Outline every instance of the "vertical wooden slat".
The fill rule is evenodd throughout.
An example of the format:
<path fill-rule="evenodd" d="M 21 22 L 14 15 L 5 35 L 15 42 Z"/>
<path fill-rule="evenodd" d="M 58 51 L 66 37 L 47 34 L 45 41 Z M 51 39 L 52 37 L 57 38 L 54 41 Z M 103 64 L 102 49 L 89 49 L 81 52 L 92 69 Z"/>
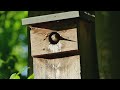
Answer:
<path fill-rule="evenodd" d="M 81 78 L 80 73 L 80 59 L 78 54 L 77 56 L 65 57 L 67 58 L 52 59 L 52 60 L 40 58 L 41 59 L 37 58 L 33 58 L 33 64 L 34 68 L 33 66 L 35 77 L 33 78 L 38 79 L 79 79 Z"/>
<path fill-rule="evenodd" d="M 27 28 L 27 33 L 28 45 L 28 68 L 29 66 L 28 72 L 28 76 L 32 74 L 33 74 L 33 61 L 31 55 L 31 47 L 30 34 L 30 28 Z"/>
<path fill-rule="evenodd" d="M 79 46 L 81 58 L 81 75 L 82 79 L 97 79 L 99 78 L 98 65 L 96 49 L 95 33 L 95 25 L 94 23 L 82 20 L 81 19 L 79 24 L 78 22 L 78 34 Z"/>

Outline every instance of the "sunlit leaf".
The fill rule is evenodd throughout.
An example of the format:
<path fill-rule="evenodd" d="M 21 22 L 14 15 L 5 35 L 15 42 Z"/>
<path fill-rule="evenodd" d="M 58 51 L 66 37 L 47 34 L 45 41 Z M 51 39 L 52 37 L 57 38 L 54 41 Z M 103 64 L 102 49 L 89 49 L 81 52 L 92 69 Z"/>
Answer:
<path fill-rule="evenodd" d="M 20 29 L 21 25 L 20 21 L 16 21 L 13 26 L 13 28 L 16 32 L 16 30 Z"/>
<path fill-rule="evenodd" d="M 25 11 L 23 12 L 25 17 L 28 17 L 28 11 Z"/>
<path fill-rule="evenodd" d="M 26 79 L 34 79 L 34 74 L 33 74 L 31 75 Z"/>
<path fill-rule="evenodd" d="M 27 12 L 25 13 L 22 11 L 18 11 L 16 12 L 20 14 L 16 14 L 14 18 L 16 20 L 24 18 L 25 16 L 22 15 L 25 14 L 26 16 Z"/>
<path fill-rule="evenodd" d="M 16 73 L 15 73 L 11 75 L 10 78 L 11 79 L 20 79 L 20 76 Z"/>
<path fill-rule="evenodd" d="M 20 61 L 22 62 L 18 61 L 20 62 L 15 63 L 15 69 L 20 72 L 21 72 L 21 68 L 22 69 L 26 66 L 27 66 L 26 62 Z"/>

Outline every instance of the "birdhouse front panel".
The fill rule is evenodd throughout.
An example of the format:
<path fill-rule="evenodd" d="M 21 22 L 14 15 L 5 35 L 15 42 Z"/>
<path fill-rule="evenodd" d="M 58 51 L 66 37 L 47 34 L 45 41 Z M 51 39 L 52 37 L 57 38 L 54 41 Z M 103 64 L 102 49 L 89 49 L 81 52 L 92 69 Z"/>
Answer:
<path fill-rule="evenodd" d="M 55 53 L 67 51 L 78 50 L 77 39 L 77 28 L 69 29 L 60 31 L 47 29 L 43 28 L 35 28 L 37 29 L 33 29 L 30 31 L 31 35 L 30 34 L 31 40 L 31 48 L 32 46 L 31 50 L 32 56 L 41 55 Z M 52 32 L 56 32 L 61 36 L 59 37 L 63 37 L 65 39 L 67 40 L 59 40 L 56 44 L 52 44 L 52 42 L 48 39 L 50 38 L 49 36 Z M 60 39 L 54 36 L 53 37 L 51 35 L 51 38 L 56 39 Z"/>
<path fill-rule="evenodd" d="M 80 56 L 78 55 L 74 56 L 73 56 L 61 58 L 51 59 L 37 58 L 33 58 L 33 64 L 34 78 L 37 79 L 81 79 L 81 71 L 80 60 Z"/>

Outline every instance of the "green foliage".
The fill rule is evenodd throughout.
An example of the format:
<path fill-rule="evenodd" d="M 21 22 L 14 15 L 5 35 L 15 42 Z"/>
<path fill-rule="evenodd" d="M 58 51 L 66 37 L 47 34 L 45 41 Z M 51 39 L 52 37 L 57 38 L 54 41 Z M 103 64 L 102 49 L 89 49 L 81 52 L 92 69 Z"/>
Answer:
<path fill-rule="evenodd" d="M 11 75 L 10 78 L 11 79 L 20 79 L 19 73 L 15 73 Z M 34 74 L 33 74 L 31 75 L 26 79 L 34 79 Z"/>
<path fill-rule="evenodd" d="M 25 72 L 26 66 L 23 70 L 17 73 L 13 73 L 10 77 L 10 79 L 22 79 L 20 77 L 20 73 L 21 75 L 24 70 Z M 27 78 L 25 79 L 34 79 L 34 74 L 32 74 Z M 29 69 L 28 67 L 27 69 Z"/>
<path fill-rule="evenodd" d="M 33 74 L 31 75 L 26 79 L 34 79 L 34 74 Z"/>
<path fill-rule="evenodd" d="M 22 26 L 21 24 L 21 20 L 26 17 L 28 16 L 28 12 L 26 11 L 0 11 L 0 79 L 8 79 L 11 74 L 17 72 L 19 72 L 23 67 L 27 66 L 27 54 L 28 56 L 27 51 L 27 33 L 26 26 Z M 11 78 L 14 77 L 20 78 L 17 75 L 19 74 L 13 74 L 11 77 Z M 23 74 L 21 77 L 22 78 L 24 78 Z"/>
<path fill-rule="evenodd" d="M 20 79 L 19 73 L 15 73 L 11 75 L 10 78 L 11 79 Z"/>

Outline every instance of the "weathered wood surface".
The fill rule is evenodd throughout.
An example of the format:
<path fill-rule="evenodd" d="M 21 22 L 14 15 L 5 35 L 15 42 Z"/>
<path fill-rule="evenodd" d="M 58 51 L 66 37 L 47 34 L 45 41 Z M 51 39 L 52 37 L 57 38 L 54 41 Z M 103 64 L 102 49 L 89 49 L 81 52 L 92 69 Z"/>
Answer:
<path fill-rule="evenodd" d="M 79 12 L 77 11 L 68 11 L 70 12 L 66 12 L 54 14 L 47 15 L 32 17 L 23 19 L 22 22 L 23 25 L 33 24 L 46 22 L 60 20 L 67 19 L 79 17 Z"/>
<path fill-rule="evenodd" d="M 80 71 L 80 56 L 78 55 L 76 56 L 74 56 L 62 58 L 49 60 L 50 59 L 37 58 L 33 58 L 33 67 L 35 68 L 33 68 L 35 76 L 34 78 L 37 79 L 79 79 L 81 78 Z"/>
<path fill-rule="evenodd" d="M 32 56 L 37 55 L 47 54 L 54 53 L 48 49 L 50 43 L 48 39 L 49 38 L 45 36 L 49 35 L 51 32 L 55 32 L 55 29 L 54 31 L 49 29 L 39 28 L 38 29 L 34 29 L 30 31 L 31 35 L 30 38 L 31 36 L 31 48 L 32 46 L 31 51 Z M 75 28 L 73 29 L 64 30 L 60 31 L 57 31 L 61 36 L 67 39 L 74 40 L 75 42 L 68 41 L 62 40 L 60 42 L 62 45 L 61 52 L 73 50 L 78 50 L 77 39 L 77 29 Z"/>
<path fill-rule="evenodd" d="M 81 78 L 80 71 L 80 55 L 75 55 L 77 56 L 73 56 L 61 58 L 51 59 L 37 58 L 33 58 L 33 68 L 35 76 L 35 79 L 79 79 Z M 52 30 L 41 28 L 38 29 L 34 29 L 30 31 L 31 35 L 31 54 L 32 56 L 37 55 L 49 54 L 54 53 L 48 49 L 49 44 L 50 44 L 48 40 L 49 39 L 45 36 L 54 30 Z M 60 31 L 56 31 L 63 37 L 71 40 L 73 40 L 77 42 L 64 41 L 60 41 L 60 42 L 62 45 L 61 52 L 74 50 L 78 50 L 77 37 L 77 29 L 75 28 L 73 29 L 64 30 Z"/>

